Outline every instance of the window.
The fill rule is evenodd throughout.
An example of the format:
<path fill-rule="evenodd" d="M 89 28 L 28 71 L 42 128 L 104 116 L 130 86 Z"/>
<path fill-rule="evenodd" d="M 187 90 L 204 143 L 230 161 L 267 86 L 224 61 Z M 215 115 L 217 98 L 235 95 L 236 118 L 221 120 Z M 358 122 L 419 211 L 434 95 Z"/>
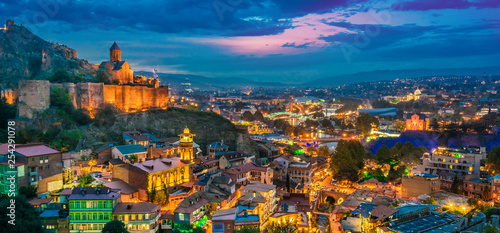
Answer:
<path fill-rule="evenodd" d="M 43 166 L 39 166 L 39 169 L 40 171 L 43 170 Z"/>
<path fill-rule="evenodd" d="M 35 158 L 33 157 L 31 161 L 34 162 L 35 162 Z"/>
<path fill-rule="evenodd" d="M 43 163 L 43 157 L 44 156 L 40 157 L 40 163 Z"/>
<path fill-rule="evenodd" d="M 92 208 L 92 201 L 88 201 L 86 204 L 87 208 L 90 209 Z"/>
<path fill-rule="evenodd" d="M 179 215 L 179 219 L 180 221 L 184 221 L 184 214 L 180 213 Z"/>
<path fill-rule="evenodd" d="M 49 169 L 49 165 L 46 165 L 46 168 L 44 169 L 48 170 Z"/>
<path fill-rule="evenodd" d="M 132 216 L 131 214 L 131 220 L 135 220 L 136 218 L 137 217 L 133 214 Z"/>

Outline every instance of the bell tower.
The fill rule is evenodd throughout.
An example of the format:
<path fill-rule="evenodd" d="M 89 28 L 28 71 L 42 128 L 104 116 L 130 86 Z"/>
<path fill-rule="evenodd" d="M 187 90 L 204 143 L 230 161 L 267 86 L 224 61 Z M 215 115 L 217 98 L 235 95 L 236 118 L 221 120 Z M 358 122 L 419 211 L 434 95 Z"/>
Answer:
<path fill-rule="evenodd" d="M 193 142 L 193 137 L 197 135 L 195 134 L 190 133 L 190 130 L 188 130 L 187 125 L 182 134 L 178 135 L 180 138 L 180 142 L 179 149 L 181 161 L 182 160 L 192 161 L 194 159 L 193 157 L 194 153 Z"/>
<path fill-rule="evenodd" d="M 110 61 L 112 62 L 117 61 L 121 61 L 121 50 L 117 44 L 118 43 L 114 42 L 110 49 Z"/>

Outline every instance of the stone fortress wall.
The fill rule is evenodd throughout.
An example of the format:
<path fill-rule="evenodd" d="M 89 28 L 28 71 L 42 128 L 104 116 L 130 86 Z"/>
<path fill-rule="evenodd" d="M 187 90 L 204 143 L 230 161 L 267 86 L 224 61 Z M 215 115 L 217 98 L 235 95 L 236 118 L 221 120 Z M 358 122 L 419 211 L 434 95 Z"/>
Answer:
<path fill-rule="evenodd" d="M 75 108 L 84 108 L 92 112 L 96 109 L 101 107 L 105 104 L 111 104 L 123 112 L 130 112 L 143 111 L 156 108 L 167 109 L 169 102 L 169 95 L 168 86 L 152 87 L 137 85 L 105 85 L 102 83 L 56 83 L 52 84 L 45 80 L 28 80 L 19 82 L 19 95 L 18 116 L 21 118 L 33 118 L 36 112 L 40 112 L 48 108 L 50 104 L 50 88 L 57 86 L 67 89 L 72 98 L 72 101 Z"/>
<path fill-rule="evenodd" d="M 20 80 L 19 84 L 18 111 L 18 116 L 21 118 L 33 118 L 37 112 L 41 112 L 48 108 L 50 104 L 50 82 L 46 80 Z"/>

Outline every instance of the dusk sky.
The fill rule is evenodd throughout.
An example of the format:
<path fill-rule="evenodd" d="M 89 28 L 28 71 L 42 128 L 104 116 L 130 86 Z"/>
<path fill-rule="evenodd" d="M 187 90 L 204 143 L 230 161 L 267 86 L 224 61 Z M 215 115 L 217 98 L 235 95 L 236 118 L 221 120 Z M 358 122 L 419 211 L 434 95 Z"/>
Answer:
<path fill-rule="evenodd" d="M 263 81 L 299 82 L 343 74 L 381 69 L 450 68 L 496 66 L 500 65 L 500 0 L 494 0 L 413 0 L 409 1 L 279 0 L 210 0 L 128 1 L 79 1 L 61 0 L 44 1 L 2 0 L 0 4 L 0 14 L 4 20 L 13 19 L 44 39 L 65 44 L 77 51 L 79 58 L 84 58 L 96 64 L 109 59 L 109 48 L 115 40 L 121 48 L 123 60 L 127 60 L 135 71 L 156 69 L 162 73 L 196 74 L 211 77 L 240 77 Z M 43 2 L 57 3 L 46 6 Z"/>

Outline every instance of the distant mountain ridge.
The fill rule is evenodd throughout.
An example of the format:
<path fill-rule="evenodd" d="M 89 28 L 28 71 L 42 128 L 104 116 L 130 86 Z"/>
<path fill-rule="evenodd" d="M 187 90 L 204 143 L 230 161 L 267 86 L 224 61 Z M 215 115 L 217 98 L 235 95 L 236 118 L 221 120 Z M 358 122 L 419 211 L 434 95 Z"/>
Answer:
<path fill-rule="evenodd" d="M 414 69 L 392 70 L 378 70 L 341 75 L 313 80 L 300 84 L 306 86 L 337 86 L 343 84 L 356 83 L 370 81 L 392 80 L 433 76 L 456 75 L 475 75 L 482 76 L 483 74 L 490 75 L 500 75 L 500 66 L 492 66 L 490 67 L 466 68 L 440 69 Z"/>
<path fill-rule="evenodd" d="M 158 73 L 159 78 L 162 85 L 180 85 L 186 82 L 186 78 L 189 78 L 189 82 L 191 83 L 192 87 L 201 89 L 220 88 L 252 87 L 279 87 L 290 86 L 290 84 L 285 84 L 278 82 L 266 82 L 256 81 L 248 79 L 235 77 L 213 78 L 198 75 L 182 74 Z M 152 72 L 139 71 L 135 74 L 141 74 L 148 76 L 152 76 Z"/>
<path fill-rule="evenodd" d="M 94 69 L 94 65 L 87 62 L 87 60 L 77 58 L 76 51 L 63 45 L 46 41 L 34 34 L 25 27 L 17 25 L 11 20 L 7 20 L 6 27 L 0 29 L 0 84 L 15 86 L 18 80 L 29 79 L 44 79 L 59 69 L 65 69 L 74 73 L 80 72 L 85 73 L 92 73 Z"/>
<path fill-rule="evenodd" d="M 356 83 L 370 81 L 392 80 L 399 79 L 413 78 L 433 76 L 458 75 L 473 75 L 482 76 L 483 74 L 490 75 L 500 75 L 500 67 L 493 66 L 493 67 L 464 68 L 448 69 L 414 69 L 392 70 L 378 70 L 355 73 L 317 79 L 297 84 L 288 84 L 277 82 L 268 82 L 256 81 L 248 79 L 235 77 L 219 78 L 211 78 L 199 75 L 181 74 L 159 73 L 159 77 L 162 84 L 177 85 L 184 83 L 186 78 L 189 78 L 189 82 L 195 87 L 202 89 L 208 89 L 211 87 L 220 87 L 230 88 L 246 86 L 251 87 L 280 87 L 299 86 L 303 87 L 332 86 L 337 86 L 343 84 Z M 146 75 L 151 76 L 152 72 L 141 72 Z"/>

